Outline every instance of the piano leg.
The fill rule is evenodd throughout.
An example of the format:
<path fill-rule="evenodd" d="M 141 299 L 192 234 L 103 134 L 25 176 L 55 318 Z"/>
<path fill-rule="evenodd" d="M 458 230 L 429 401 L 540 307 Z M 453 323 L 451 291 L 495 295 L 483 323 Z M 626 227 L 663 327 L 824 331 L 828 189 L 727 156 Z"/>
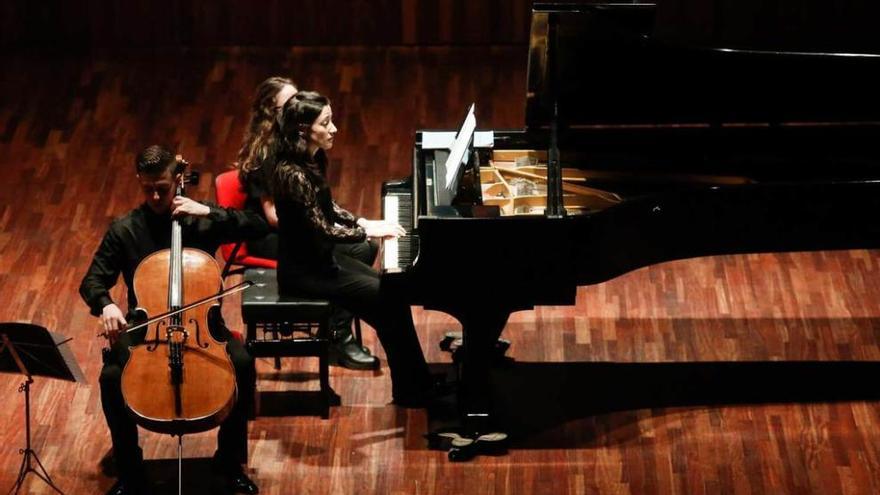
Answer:
<path fill-rule="evenodd" d="M 458 319 L 462 326 L 463 357 L 460 363 L 459 404 L 459 412 L 461 420 L 461 431 L 456 434 L 441 434 L 441 436 L 452 439 L 452 446 L 449 452 L 449 459 L 455 461 L 466 461 L 477 455 L 502 453 L 506 448 L 507 434 L 500 431 L 493 418 L 491 397 L 490 370 L 497 341 L 502 332 L 513 309 L 490 309 L 485 306 L 464 308 L 454 311 L 444 310 Z"/>
<path fill-rule="evenodd" d="M 510 315 L 510 311 L 487 311 L 485 307 L 472 311 L 468 311 L 457 316 L 462 325 L 464 354 L 461 364 L 461 378 L 459 403 L 463 426 L 466 433 L 480 434 L 492 431 L 493 423 L 489 375 L 495 345 L 505 326 Z"/>

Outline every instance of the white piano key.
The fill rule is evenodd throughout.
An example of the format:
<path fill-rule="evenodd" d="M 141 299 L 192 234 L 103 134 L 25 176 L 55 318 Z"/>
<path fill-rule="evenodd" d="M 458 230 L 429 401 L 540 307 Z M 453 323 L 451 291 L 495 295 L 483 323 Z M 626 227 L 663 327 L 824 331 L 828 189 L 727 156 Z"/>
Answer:
<path fill-rule="evenodd" d="M 385 269 L 392 269 L 399 268 L 399 247 L 397 239 L 387 239 L 384 241 L 383 254 L 383 260 L 382 267 Z M 398 210 L 399 204 L 397 196 L 392 195 L 388 195 L 383 198 L 383 220 L 399 223 Z"/>

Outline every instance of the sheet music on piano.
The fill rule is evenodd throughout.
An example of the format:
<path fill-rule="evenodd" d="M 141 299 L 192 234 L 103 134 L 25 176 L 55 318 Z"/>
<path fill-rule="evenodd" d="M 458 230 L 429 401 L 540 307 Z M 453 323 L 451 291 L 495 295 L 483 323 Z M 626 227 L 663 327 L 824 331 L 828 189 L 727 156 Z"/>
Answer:
<path fill-rule="evenodd" d="M 445 188 L 452 195 L 456 186 L 456 179 L 462 164 L 466 164 L 468 158 L 467 152 L 476 127 L 475 108 L 475 103 L 472 103 L 463 122 L 462 126 L 457 135 L 445 164 L 446 175 L 445 178 Z"/>
<path fill-rule="evenodd" d="M 421 149 L 426 150 L 448 150 L 452 148 L 457 135 L 457 131 L 421 131 L 422 139 Z M 494 130 L 474 131 L 474 148 L 494 148 Z"/>

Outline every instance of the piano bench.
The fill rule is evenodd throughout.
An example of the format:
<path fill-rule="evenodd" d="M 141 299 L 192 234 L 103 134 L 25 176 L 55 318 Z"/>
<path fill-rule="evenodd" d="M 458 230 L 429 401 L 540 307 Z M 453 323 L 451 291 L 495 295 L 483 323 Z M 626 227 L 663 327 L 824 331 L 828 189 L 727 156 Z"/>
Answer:
<path fill-rule="evenodd" d="M 246 347 L 253 357 L 275 357 L 275 369 L 280 369 L 280 357 L 317 357 L 319 361 L 319 371 L 321 406 L 321 416 L 325 419 L 329 418 L 329 407 L 335 396 L 329 384 L 329 325 L 332 305 L 326 300 L 279 296 L 275 270 L 264 268 L 247 268 L 243 276 L 244 280 L 252 281 L 254 285 L 242 293 L 241 308 L 242 319 L 246 326 Z"/>

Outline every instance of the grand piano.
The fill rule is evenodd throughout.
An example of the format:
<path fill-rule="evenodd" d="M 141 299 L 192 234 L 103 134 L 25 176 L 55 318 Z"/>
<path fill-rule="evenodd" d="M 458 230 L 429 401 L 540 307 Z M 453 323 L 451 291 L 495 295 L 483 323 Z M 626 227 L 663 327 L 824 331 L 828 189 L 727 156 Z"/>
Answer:
<path fill-rule="evenodd" d="M 577 286 L 600 283 L 640 267 L 672 260 L 722 254 L 867 248 L 880 247 L 880 176 L 880 54 L 872 33 L 832 40 L 811 37 L 750 40 L 719 46 L 717 40 L 699 42 L 662 34 L 679 32 L 658 21 L 664 12 L 653 3 L 534 4 L 531 20 L 525 130 L 494 130 L 490 146 L 475 146 L 454 193 L 444 191 L 446 151 L 423 147 L 426 131 L 416 132 L 412 177 L 383 184 L 384 217 L 400 221 L 412 235 L 386 245 L 381 284 L 412 303 L 450 314 L 461 322 L 463 335 L 459 403 L 464 431 L 474 434 L 494 430 L 488 375 L 493 349 L 511 313 L 541 305 L 574 305 Z"/>

